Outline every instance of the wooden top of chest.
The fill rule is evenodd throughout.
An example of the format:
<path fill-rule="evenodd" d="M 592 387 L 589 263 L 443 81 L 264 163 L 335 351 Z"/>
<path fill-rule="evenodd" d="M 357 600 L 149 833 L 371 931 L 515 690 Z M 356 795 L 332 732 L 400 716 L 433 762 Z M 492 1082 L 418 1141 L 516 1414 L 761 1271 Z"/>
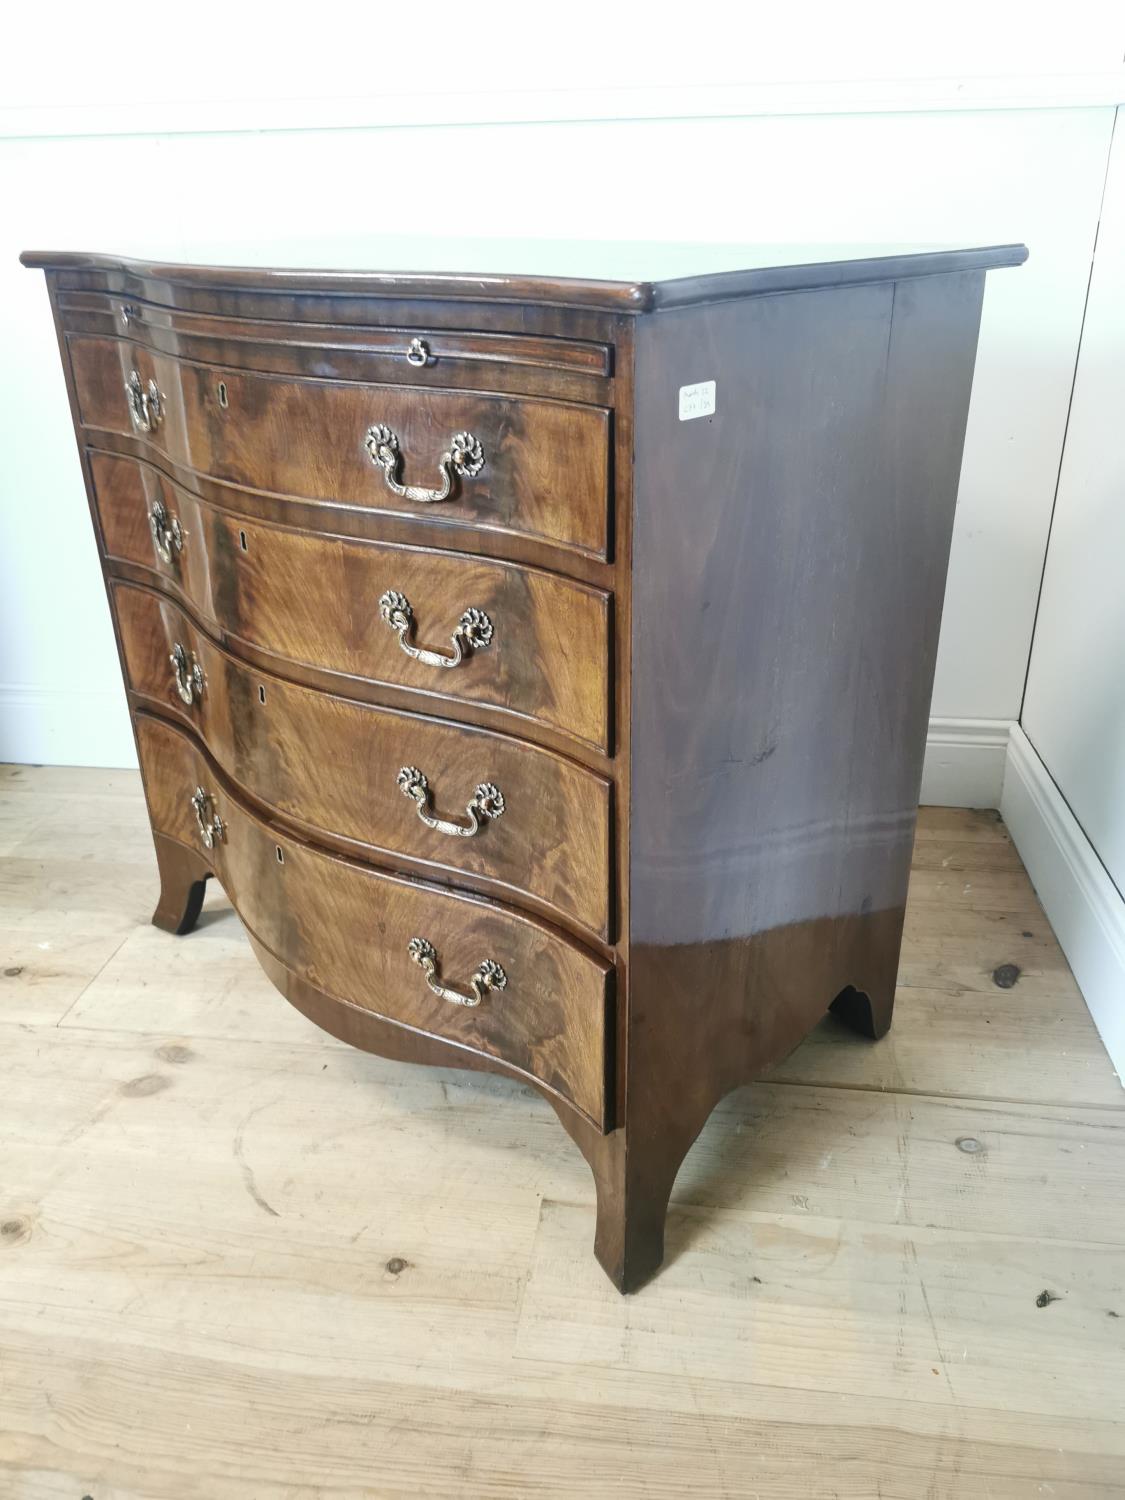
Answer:
<path fill-rule="evenodd" d="M 27 251 L 20 258 L 24 265 L 75 277 L 74 285 L 90 285 L 86 277 L 100 273 L 139 282 L 235 290 L 266 290 L 296 294 L 393 297 L 546 304 L 636 314 L 761 294 L 812 289 L 1019 265 L 1029 254 L 1023 245 L 913 251 L 867 246 L 842 255 L 839 245 L 725 245 L 536 240 L 450 240 L 389 239 L 328 247 L 332 262 L 415 266 L 418 270 L 350 270 L 178 264 L 79 252 Z"/>

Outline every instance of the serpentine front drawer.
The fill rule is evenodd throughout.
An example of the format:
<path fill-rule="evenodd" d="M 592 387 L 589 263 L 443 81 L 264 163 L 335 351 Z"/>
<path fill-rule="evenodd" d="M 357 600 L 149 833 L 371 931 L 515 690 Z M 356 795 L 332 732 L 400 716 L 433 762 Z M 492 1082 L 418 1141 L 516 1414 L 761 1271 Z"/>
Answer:
<path fill-rule="evenodd" d="M 447 246 L 430 246 L 425 269 L 402 273 L 171 266 L 65 253 L 25 256 L 46 271 L 140 755 L 161 880 L 154 923 L 177 935 L 192 930 L 210 876 L 222 882 L 268 975 L 291 1003 L 335 1036 L 393 1059 L 512 1073 L 542 1093 L 586 1158 L 596 1183 L 595 1253 L 618 1289 L 633 1291 L 660 1266 L 667 1205 L 680 1164 L 720 1097 L 771 1067 L 831 1011 L 873 1039 L 891 1020 L 939 624 L 986 270 L 1022 261 L 1022 246 L 766 266 L 733 247 L 539 246 L 563 264 L 526 267 L 535 246 L 490 242 L 477 252 L 504 260 L 450 275 Z M 572 252 L 602 280 L 571 275 Z"/>
<path fill-rule="evenodd" d="M 414 514 L 424 505 L 426 520 L 445 528 L 476 528 L 537 537 L 602 558 L 608 549 L 609 412 L 568 402 L 414 385 L 373 385 L 266 374 L 178 359 L 128 341 L 72 336 L 68 340 L 83 425 L 98 431 L 139 438 L 149 448 L 194 473 L 292 498 Z"/>

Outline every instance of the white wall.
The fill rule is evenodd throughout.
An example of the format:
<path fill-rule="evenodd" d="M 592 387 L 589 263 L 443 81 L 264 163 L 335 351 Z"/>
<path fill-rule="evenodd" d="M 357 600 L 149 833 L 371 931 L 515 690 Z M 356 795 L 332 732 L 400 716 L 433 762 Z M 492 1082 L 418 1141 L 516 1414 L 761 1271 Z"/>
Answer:
<path fill-rule="evenodd" d="M 746 58 L 766 53 L 687 37 L 674 53 L 644 30 L 616 39 L 607 14 L 595 48 L 578 49 L 573 30 L 537 53 L 534 73 L 512 61 L 526 30 L 495 54 L 474 22 L 451 53 L 356 17 L 356 50 L 334 47 L 343 82 L 316 65 L 317 40 L 280 56 L 275 37 L 243 52 L 237 22 L 223 28 L 226 58 L 257 58 L 249 73 L 193 82 L 190 66 L 203 27 L 169 37 L 168 66 L 159 77 L 131 68 L 126 92 L 100 84 L 108 44 L 94 28 L 70 41 L 72 67 L 50 75 L 13 67 L 0 128 L 43 132 L 0 140 L 0 442 L 4 538 L 0 553 L 0 758 L 130 764 L 132 748 L 41 277 L 16 264 L 26 246 L 117 251 L 140 256 L 289 264 L 379 264 L 379 234 L 415 227 L 469 238 L 511 232 L 528 237 L 818 242 L 829 255 L 834 244 L 976 244 L 1023 239 L 1032 249 L 1028 265 L 989 278 L 933 706 L 951 743 L 1007 725 L 1019 709 L 1108 149 L 1121 46 L 1105 8 L 1079 5 L 1064 36 L 1034 30 L 974 20 L 974 77 L 943 81 L 965 50 L 952 23 L 921 39 L 894 33 L 908 53 L 926 58 L 930 79 L 903 82 L 903 58 L 880 55 L 875 25 L 858 52 L 829 10 L 826 33 L 809 21 L 775 46 L 773 74 L 745 83 Z M 449 118 L 511 122 L 199 133 L 222 121 Z M 1029 67 L 1075 70 L 1055 93 L 1096 102 L 1077 108 L 957 110 L 958 98 L 1047 99 L 1051 88 L 1027 83 Z M 723 108 L 789 108 L 879 108 L 885 112 L 722 117 Z M 719 110 L 717 118 L 573 119 L 596 108 L 602 113 Z M 155 121 L 166 134 L 58 135 L 59 130 L 132 131 Z M 888 113 L 911 96 L 935 105 L 929 113 Z M 802 65 L 807 76 L 837 79 L 814 87 L 791 80 Z M 109 77 L 126 65 L 114 40 Z M 428 36 L 440 34 L 440 16 L 429 15 Z"/>
<path fill-rule="evenodd" d="M 1083 335 L 1021 723 L 1028 736 L 1118 887 L 1125 892 L 1125 129 L 1119 128 L 1113 149 Z"/>
<path fill-rule="evenodd" d="M 1119 119 L 1113 147 L 1032 652 L 1025 700 L 1003 803 L 1013 834 L 1117 1068 L 1125 1076 L 1125 175 L 1125 132 Z"/>
<path fill-rule="evenodd" d="M 655 0 L 579 0 L 530 6 L 523 0 L 491 0 L 468 11 L 461 0 L 432 0 L 413 6 L 338 0 L 322 16 L 307 6 L 299 15 L 280 3 L 264 24 L 262 7 L 223 0 L 194 0 L 189 12 L 155 5 L 115 26 L 87 0 L 57 0 L 50 6 L 9 7 L 0 57 L 0 129 L 5 134 L 88 134 L 411 124 L 447 124 L 950 108 L 1115 102 L 1120 88 L 1124 25 L 1119 0 L 1069 0 L 1064 13 L 1014 0 L 944 0 L 939 15 L 902 5 L 901 0 L 806 0 L 798 9 L 718 3 L 701 12 Z"/>

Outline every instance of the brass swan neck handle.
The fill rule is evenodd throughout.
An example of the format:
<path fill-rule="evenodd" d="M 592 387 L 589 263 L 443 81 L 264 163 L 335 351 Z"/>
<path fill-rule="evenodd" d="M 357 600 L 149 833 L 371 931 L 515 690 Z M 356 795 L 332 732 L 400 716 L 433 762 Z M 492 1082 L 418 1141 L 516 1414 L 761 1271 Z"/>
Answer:
<path fill-rule="evenodd" d="M 478 1007 L 492 990 L 500 991 L 506 988 L 508 981 L 505 971 L 496 961 L 487 958 L 480 964 L 469 980 L 470 994 L 440 983 L 437 968 L 439 960 L 435 948 L 427 939 L 415 936 L 410 940 L 407 950 L 410 958 L 422 968 L 428 988 L 440 998 L 455 1004 L 471 1008 Z"/>
<path fill-rule="evenodd" d="M 488 782 L 479 783 L 466 807 L 469 824 L 463 824 L 438 818 L 429 811 L 430 795 L 428 780 L 424 773 L 416 767 L 403 766 L 398 773 L 397 784 L 405 796 L 415 803 L 419 819 L 430 828 L 447 835 L 466 838 L 476 835 L 487 821 L 503 816 L 506 805 L 503 795 L 495 784 Z"/>
<path fill-rule="evenodd" d="M 178 696 L 186 704 L 190 705 L 202 696 L 205 681 L 203 671 L 193 653 L 190 658 L 182 643 L 176 642 L 169 657 Z"/>
<path fill-rule="evenodd" d="M 200 839 L 205 849 L 210 850 L 225 837 L 225 827 L 217 812 L 213 812 L 213 797 L 202 787 L 197 787 L 191 797 L 190 802 L 196 818 Z"/>
<path fill-rule="evenodd" d="M 385 424 L 375 424 L 367 430 L 364 443 L 371 461 L 382 471 L 385 485 L 394 495 L 416 503 L 440 503 L 450 498 L 456 478 L 474 478 L 483 468 L 485 460 L 481 443 L 469 432 L 457 432 L 450 440 L 449 446 L 438 460 L 438 468 L 442 481 L 440 489 L 403 485 L 400 479 L 403 458 L 397 434 Z"/>
<path fill-rule="evenodd" d="M 387 591 L 379 599 L 380 616 L 398 637 L 400 647 L 408 656 L 426 665 L 447 669 L 457 667 L 471 651 L 487 648 L 493 639 L 494 629 L 491 618 L 483 611 L 472 606 L 464 611 L 451 637 L 453 652 L 448 655 L 414 645 L 408 638 L 413 628 L 414 616 L 409 600 L 398 591 Z"/>
<path fill-rule="evenodd" d="M 143 383 L 139 372 L 133 368 L 124 386 L 130 417 L 134 430 L 143 433 L 151 433 L 159 424 L 163 415 L 162 399 L 156 381 L 150 378 L 147 383 Z"/>
<path fill-rule="evenodd" d="M 154 546 L 160 559 L 167 564 L 171 564 L 177 554 L 183 550 L 184 534 L 179 519 L 170 513 L 163 500 L 156 498 L 152 502 L 147 513 Z"/>

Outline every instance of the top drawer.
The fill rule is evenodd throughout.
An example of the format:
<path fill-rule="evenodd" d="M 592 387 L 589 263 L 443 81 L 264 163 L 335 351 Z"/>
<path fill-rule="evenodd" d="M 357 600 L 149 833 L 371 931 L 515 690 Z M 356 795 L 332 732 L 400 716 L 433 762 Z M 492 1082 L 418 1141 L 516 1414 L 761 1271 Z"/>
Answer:
<path fill-rule="evenodd" d="M 62 290 L 57 301 L 67 334 L 129 339 L 160 352 L 204 363 L 300 376 L 416 385 L 460 386 L 610 405 L 606 390 L 614 367 L 614 346 L 603 338 L 571 338 L 552 333 L 481 331 L 470 325 L 457 326 L 453 307 L 443 308 L 445 326 L 435 327 L 431 316 L 418 323 L 374 324 L 370 307 L 363 322 L 314 321 L 308 313 L 296 322 L 269 316 L 269 307 L 255 307 L 245 316 L 137 302 L 96 293 Z"/>
<path fill-rule="evenodd" d="M 187 469 L 238 485 L 309 501 L 417 516 L 446 525 L 535 536 L 597 558 L 608 556 L 610 413 L 604 408 L 490 393 L 292 378 L 182 360 L 125 341 L 71 335 L 68 339 L 81 420 L 91 428 L 138 437 Z"/>

